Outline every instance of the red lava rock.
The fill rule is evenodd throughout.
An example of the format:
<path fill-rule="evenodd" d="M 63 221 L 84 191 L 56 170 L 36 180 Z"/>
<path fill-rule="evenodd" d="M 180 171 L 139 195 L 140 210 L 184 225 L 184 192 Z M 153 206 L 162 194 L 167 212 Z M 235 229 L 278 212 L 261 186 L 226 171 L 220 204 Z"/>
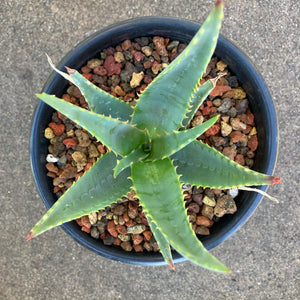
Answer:
<path fill-rule="evenodd" d="M 197 204 L 201 206 L 202 204 L 203 195 L 201 194 L 193 194 L 192 197 L 193 201 L 197 203 Z"/>
<path fill-rule="evenodd" d="M 208 107 L 212 107 L 213 106 L 213 102 L 209 100 L 208 101 L 207 99 L 206 104 Z"/>
<path fill-rule="evenodd" d="M 211 107 L 209 106 L 205 106 L 202 111 L 202 115 L 207 116 L 205 115 L 210 115 L 211 111 Z"/>
<path fill-rule="evenodd" d="M 100 236 L 101 239 L 103 239 L 109 236 L 109 233 L 107 232 L 103 232 Z"/>
<path fill-rule="evenodd" d="M 146 217 L 142 216 L 141 219 L 141 223 L 145 225 L 146 226 L 148 226 L 149 225 L 147 220 Z"/>
<path fill-rule="evenodd" d="M 242 131 L 243 134 L 247 134 L 250 133 L 250 132 L 253 127 L 249 125 L 246 125 L 246 129 Z"/>
<path fill-rule="evenodd" d="M 107 224 L 107 229 L 110 234 L 111 235 L 116 238 L 118 237 L 118 233 L 116 229 L 116 226 L 113 220 L 109 220 Z"/>
<path fill-rule="evenodd" d="M 118 85 L 115 87 L 115 93 L 119 96 L 125 96 L 125 93 L 123 89 Z"/>
<path fill-rule="evenodd" d="M 136 222 L 131 219 L 128 219 L 130 220 L 125 223 L 127 227 L 132 227 L 136 225 Z M 124 219 L 125 221 L 125 218 Z"/>
<path fill-rule="evenodd" d="M 68 148 L 72 148 L 77 145 L 77 141 L 75 139 L 71 138 L 67 138 L 63 140 L 63 144 Z"/>
<path fill-rule="evenodd" d="M 113 245 L 120 246 L 122 241 L 118 238 L 114 238 L 116 239 L 114 240 Z"/>
<path fill-rule="evenodd" d="M 150 241 L 150 240 L 153 235 L 153 233 L 149 230 L 147 230 L 143 232 L 144 238 L 146 241 Z"/>
<path fill-rule="evenodd" d="M 98 66 L 93 69 L 94 74 L 98 75 L 103 76 L 107 75 L 107 70 L 102 66 Z"/>
<path fill-rule="evenodd" d="M 147 85 L 151 83 L 153 79 L 149 76 L 147 75 L 145 75 L 143 79 L 143 80 Z"/>
<path fill-rule="evenodd" d="M 239 142 L 245 139 L 245 135 L 239 131 L 233 131 L 232 133 L 231 131 L 229 138 L 230 136 L 230 142 L 235 143 Z"/>
<path fill-rule="evenodd" d="M 85 173 L 87 171 L 92 167 L 93 163 L 89 162 L 89 164 L 88 162 L 84 168 Z"/>
<path fill-rule="evenodd" d="M 84 106 L 87 106 L 87 102 L 85 100 L 84 96 L 81 96 L 79 100 L 81 106 L 85 108 L 87 108 Z"/>
<path fill-rule="evenodd" d="M 101 144 L 97 146 L 97 150 L 102 154 L 105 154 L 106 152 L 106 150 L 104 145 Z"/>
<path fill-rule="evenodd" d="M 71 100 L 71 96 L 68 94 L 64 94 L 62 97 L 62 99 L 70 103 L 74 103 L 73 104 L 76 102 L 76 98 L 74 97 L 73 96 Z"/>
<path fill-rule="evenodd" d="M 230 90 L 229 90 L 222 95 L 222 98 L 233 98 L 233 95 L 234 93 L 232 89 Z"/>
<path fill-rule="evenodd" d="M 144 63 L 143 65 L 145 69 L 149 69 L 152 65 L 152 62 L 149 60 L 145 62 Z"/>
<path fill-rule="evenodd" d="M 79 219 L 76 219 L 77 224 L 81 227 L 83 226 L 83 224 L 81 220 L 81 218 L 77 218 Z"/>
<path fill-rule="evenodd" d="M 47 170 L 53 173 L 57 174 L 58 172 L 58 167 L 53 164 L 55 163 L 48 163 L 44 166 L 46 166 Z"/>
<path fill-rule="evenodd" d="M 142 93 L 147 87 L 147 85 L 146 84 L 142 84 L 137 90 L 137 92 Z"/>
<path fill-rule="evenodd" d="M 104 63 L 104 67 L 107 71 L 107 75 L 110 76 L 114 75 L 119 75 L 121 71 L 122 64 L 115 61 L 114 56 L 111 55 L 106 58 Z"/>
<path fill-rule="evenodd" d="M 251 113 L 247 113 L 246 116 L 246 122 L 244 122 L 248 125 L 254 126 L 254 115 Z"/>
<path fill-rule="evenodd" d="M 52 122 L 47 125 L 51 128 L 56 136 L 60 136 L 64 133 L 65 129 L 65 125 L 63 124 L 59 124 L 54 122 Z"/>
<path fill-rule="evenodd" d="M 241 114 L 237 115 L 237 117 L 241 122 L 246 124 L 247 120 L 247 115 L 245 114 Z"/>
<path fill-rule="evenodd" d="M 105 49 L 103 49 L 103 52 L 108 56 L 113 55 L 116 51 L 114 47 L 109 47 Z"/>
<path fill-rule="evenodd" d="M 61 178 L 71 178 L 75 177 L 76 178 L 77 169 L 74 167 L 69 163 L 67 163 L 63 171 L 59 176 Z"/>
<path fill-rule="evenodd" d="M 211 139 L 214 146 L 217 147 L 222 146 L 226 144 L 226 142 L 225 138 L 218 136 L 211 136 Z"/>
<path fill-rule="evenodd" d="M 252 151 L 254 152 L 257 148 L 258 146 L 258 140 L 256 135 L 253 135 L 249 140 L 247 145 L 251 150 Z"/>
<path fill-rule="evenodd" d="M 190 199 L 191 196 L 190 195 L 188 192 L 184 192 L 184 200 Z"/>
<path fill-rule="evenodd" d="M 137 252 L 143 252 L 143 250 L 142 245 L 138 244 L 140 245 L 133 245 L 133 247 L 136 253 Z"/>
<path fill-rule="evenodd" d="M 133 54 L 134 60 L 138 62 L 142 61 L 145 57 L 145 56 L 142 52 L 138 51 L 135 51 L 131 54 Z"/>
<path fill-rule="evenodd" d="M 135 97 L 134 93 L 129 93 L 124 96 L 124 101 L 128 101 L 129 99 L 133 99 Z"/>
<path fill-rule="evenodd" d="M 213 125 L 204 133 L 205 137 L 213 136 L 217 134 L 218 134 L 218 133 L 220 130 L 220 126 L 215 124 Z"/>
<path fill-rule="evenodd" d="M 81 221 L 84 227 L 89 228 L 91 228 L 91 224 L 87 215 L 86 216 L 82 216 L 81 219 Z"/>
<path fill-rule="evenodd" d="M 237 154 L 234 160 L 239 164 L 243 166 L 245 165 L 245 160 L 244 155 L 240 154 Z"/>
<path fill-rule="evenodd" d="M 212 91 L 209 95 L 212 97 L 222 96 L 225 92 L 227 92 L 231 90 L 231 87 L 226 85 L 217 85 Z"/>
<path fill-rule="evenodd" d="M 73 96 L 77 98 L 80 98 L 82 95 L 80 90 L 77 86 L 73 86 Z"/>
<path fill-rule="evenodd" d="M 90 73 L 91 71 L 91 70 L 88 66 L 84 66 L 81 68 L 81 72 L 84 74 Z"/>
<path fill-rule="evenodd" d="M 78 173 L 77 172 L 74 176 L 76 181 L 82 176 L 83 176 L 84 173 L 82 172 Z"/>
<path fill-rule="evenodd" d="M 193 202 L 189 204 L 187 208 L 188 211 L 190 212 L 197 213 L 195 214 L 199 213 L 200 209 L 200 207 L 197 203 L 193 203 Z"/>
<path fill-rule="evenodd" d="M 216 113 L 217 113 L 217 109 L 219 108 L 215 107 L 211 107 L 210 114 L 212 115 Z"/>
<path fill-rule="evenodd" d="M 56 174 L 52 172 L 47 172 L 47 176 L 53 178 L 57 177 L 57 174 Z M 56 193 L 55 191 L 54 193 Z"/>
<path fill-rule="evenodd" d="M 128 50 L 131 46 L 132 44 L 130 40 L 127 40 L 123 41 L 123 42 L 121 46 L 123 50 Z"/>
<path fill-rule="evenodd" d="M 129 201 L 128 204 L 129 211 L 130 210 L 136 212 L 137 212 L 138 206 L 137 202 L 133 201 Z"/>
<path fill-rule="evenodd" d="M 116 225 L 116 230 L 118 233 L 123 235 L 127 234 L 127 231 L 125 226 L 123 225 Z"/>
<path fill-rule="evenodd" d="M 236 155 L 236 150 L 234 148 L 230 147 L 224 147 L 224 148 L 222 153 L 229 158 L 229 159 L 234 160 L 234 159 Z"/>
<path fill-rule="evenodd" d="M 160 37 L 156 36 L 154 37 L 153 38 L 153 42 L 155 46 L 155 48 L 157 52 L 160 56 L 168 56 L 168 51 L 167 53 L 165 42 L 163 37 Z"/>
<path fill-rule="evenodd" d="M 126 211 L 123 215 L 123 217 L 125 222 L 129 222 L 130 219 L 127 212 Z"/>
<path fill-rule="evenodd" d="M 88 73 L 86 74 L 82 74 L 84 78 L 85 77 L 87 80 L 92 81 L 93 78 L 93 74 L 92 73 Z"/>
<path fill-rule="evenodd" d="M 121 46 L 119 45 L 117 45 L 115 49 L 117 52 L 122 52 L 123 50 Z"/>
<path fill-rule="evenodd" d="M 196 220 L 196 224 L 198 225 L 202 225 L 206 227 L 210 227 L 212 226 L 214 222 L 208 218 L 204 216 L 200 215 L 201 216 L 197 216 Z"/>
<path fill-rule="evenodd" d="M 144 239 L 140 234 L 133 234 L 132 236 L 133 244 L 135 245 L 139 245 Z"/>
<path fill-rule="evenodd" d="M 89 234 L 91 230 L 91 229 L 84 226 L 80 229 L 84 232 L 85 232 Z"/>

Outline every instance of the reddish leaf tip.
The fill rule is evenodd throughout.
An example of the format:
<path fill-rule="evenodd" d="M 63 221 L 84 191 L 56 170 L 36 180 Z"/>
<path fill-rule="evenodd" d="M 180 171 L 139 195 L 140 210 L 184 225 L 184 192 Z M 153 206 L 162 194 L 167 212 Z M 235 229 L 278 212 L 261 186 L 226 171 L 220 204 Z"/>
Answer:
<path fill-rule="evenodd" d="M 66 68 L 69 75 L 73 74 L 77 71 L 74 69 L 72 69 L 66 66 L 64 67 Z"/>
<path fill-rule="evenodd" d="M 271 181 L 271 185 L 281 183 L 281 178 L 280 177 L 276 177 L 270 176 Z"/>
<path fill-rule="evenodd" d="M 217 0 L 215 4 L 215 6 L 222 5 L 224 6 L 225 3 L 221 0 Z"/>
<path fill-rule="evenodd" d="M 35 236 L 33 232 L 32 233 L 32 229 L 28 235 L 27 234 L 26 240 L 29 241 L 30 240 Z"/>
<path fill-rule="evenodd" d="M 174 261 L 170 260 L 169 259 L 168 264 L 171 270 L 172 269 L 174 271 L 175 271 L 175 267 L 173 262 Z"/>

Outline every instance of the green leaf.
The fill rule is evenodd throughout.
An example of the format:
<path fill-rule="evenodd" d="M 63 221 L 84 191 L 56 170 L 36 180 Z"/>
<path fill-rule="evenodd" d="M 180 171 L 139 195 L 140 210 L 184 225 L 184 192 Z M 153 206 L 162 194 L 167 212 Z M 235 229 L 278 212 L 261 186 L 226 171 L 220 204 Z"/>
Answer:
<path fill-rule="evenodd" d="M 133 164 L 144 159 L 145 158 L 149 155 L 149 153 L 145 153 L 142 148 L 141 146 L 140 148 L 135 150 L 122 159 L 118 161 L 117 165 L 114 170 L 114 176 L 116 177 L 122 171 Z"/>
<path fill-rule="evenodd" d="M 199 107 L 207 97 L 214 88 L 217 80 L 215 79 L 211 79 L 209 80 L 208 80 L 200 86 L 197 89 L 193 94 L 190 100 L 190 108 L 182 122 L 183 129 L 184 127 L 185 129 L 192 119 Z"/>
<path fill-rule="evenodd" d="M 75 70 L 67 68 L 69 74 L 73 82 L 80 90 L 85 99 L 90 106 L 91 110 L 92 111 L 98 114 L 102 114 L 106 116 L 110 116 L 113 118 L 119 119 L 122 121 L 130 121 L 133 110 L 130 105 L 123 101 L 111 95 L 98 87 L 92 83 L 78 72 Z"/>
<path fill-rule="evenodd" d="M 222 189 L 242 186 L 251 185 L 258 185 L 273 184 L 273 177 L 268 175 L 262 174 L 252 170 L 243 167 L 209 146 L 200 141 L 194 141 L 183 149 L 172 155 L 174 165 L 178 167 L 177 172 L 182 175 L 180 179 L 185 183 L 198 186 Z"/>
<path fill-rule="evenodd" d="M 130 174 L 130 170 L 129 169 L 119 174 L 118 178 L 114 178 L 113 173 L 113 169 L 116 165 L 117 161 L 116 155 L 112 152 L 109 152 L 104 155 L 81 177 L 66 191 L 33 228 L 27 238 L 28 240 L 54 227 L 88 214 L 97 211 L 106 207 L 120 199 L 130 191 L 132 183 L 128 178 Z"/>
<path fill-rule="evenodd" d="M 146 217 L 148 221 L 150 228 L 159 247 L 161 253 L 164 259 L 172 270 L 175 270 L 175 266 L 174 265 L 171 251 L 170 246 L 168 241 L 151 218 L 151 217 L 146 214 Z"/>
<path fill-rule="evenodd" d="M 126 155 L 144 143 L 146 138 L 144 132 L 128 124 L 118 120 L 100 115 L 77 106 L 58 98 L 53 95 L 43 94 L 37 94 L 37 97 L 75 122 L 91 133 L 93 135 L 109 148 L 122 156 Z"/>
<path fill-rule="evenodd" d="M 175 131 L 172 133 L 161 136 L 154 138 L 152 142 L 152 146 L 150 155 L 146 159 L 146 161 L 153 161 L 167 157 L 183 148 L 194 140 L 208 129 L 218 120 L 219 116 L 216 116 L 207 121 L 202 124 L 190 129 L 183 131 Z"/>
<path fill-rule="evenodd" d="M 141 129 L 148 129 L 151 137 L 155 137 L 156 134 L 161 135 L 165 132 L 171 132 L 178 129 L 189 107 L 189 102 L 193 92 L 197 87 L 202 76 L 205 71 L 216 46 L 217 41 L 223 15 L 223 4 L 215 6 L 205 22 L 187 47 L 164 71 L 159 74 L 143 92 L 134 110 L 132 120 L 132 124 L 136 124 Z"/>
<path fill-rule="evenodd" d="M 204 248 L 202 244 L 197 238 L 190 224 L 186 213 L 182 191 L 178 176 L 170 159 L 166 159 L 153 162 L 139 162 L 131 166 L 132 174 L 131 174 L 134 187 L 145 212 L 151 218 L 168 241 L 179 253 L 191 261 L 205 268 L 221 272 L 229 272 L 229 270 Z"/>

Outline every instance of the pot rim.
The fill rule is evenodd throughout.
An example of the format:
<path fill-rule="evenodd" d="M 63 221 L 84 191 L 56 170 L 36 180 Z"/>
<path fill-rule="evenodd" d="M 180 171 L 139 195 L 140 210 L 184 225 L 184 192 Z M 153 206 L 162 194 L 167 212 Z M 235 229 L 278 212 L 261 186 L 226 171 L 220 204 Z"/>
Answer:
<path fill-rule="evenodd" d="M 65 55 L 61 61 L 57 64 L 57 68 L 64 71 L 64 66 L 66 65 L 72 68 L 81 66 L 88 60 L 82 57 L 83 52 L 94 43 L 98 40 L 100 36 L 107 38 L 120 30 L 130 32 L 134 29 L 137 33 L 142 27 L 152 28 L 152 33 L 143 34 L 146 36 L 154 36 L 158 29 L 166 27 L 171 28 L 179 27 L 183 29 L 196 32 L 200 26 L 199 24 L 189 21 L 181 19 L 168 17 L 139 17 L 122 21 L 108 26 L 95 32 L 78 44 L 69 52 Z M 263 97 L 268 104 L 264 108 L 273 123 L 270 128 L 268 144 L 270 144 L 268 149 L 266 166 L 263 170 L 264 173 L 271 175 L 275 167 L 277 158 L 278 142 L 278 136 L 277 117 L 274 105 L 267 87 L 260 74 L 247 55 L 232 42 L 220 34 L 218 41 L 217 49 L 222 45 L 227 47 L 227 52 L 232 53 L 235 59 L 241 60 L 244 64 L 244 68 L 251 72 L 251 76 L 256 80 L 254 85 L 258 86 Z M 161 265 L 166 264 L 159 253 L 128 253 L 122 250 L 123 253 L 115 252 L 113 247 L 105 248 L 99 250 L 92 238 L 86 238 L 86 234 L 82 232 L 76 232 L 73 221 L 62 225 L 63 230 L 71 235 L 75 240 L 89 249 L 107 258 L 127 263 L 139 265 Z M 37 165 L 46 159 L 39 156 L 39 150 L 34 142 L 42 136 L 38 126 L 40 123 L 40 115 L 44 113 L 49 107 L 40 100 L 35 112 L 33 121 L 30 145 L 30 152 L 31 166 L 37 187 L 43 201 L 47 208 L 52 205 L 45 190 L 45 185 L 40 182 L 41 168 Z M 202 242 L 208 250 L 212 249 L 227 239 L 243 225 L 254 211 L 262 199 L 262 195 L 259 194 L 246 197 L 255 198 L 244 214 L 238 218 L 233 218 L 229 230 L 210 241 L 210 238 L 204 238 Z M 53 71 L 46 82 L 43 89 L 44 92 L 51 92 L 55 85 L 62 80 L 61 76 Z M 175 263 L 181 262 L 187 260 L 174 251 L 173 258 Z M 261 190 L 266 190 L 267 186 L 261 186 Z M 120 38 L 117 43 L 121 42 Z M 144 36 L 140 34 L 136 36 Z"/>

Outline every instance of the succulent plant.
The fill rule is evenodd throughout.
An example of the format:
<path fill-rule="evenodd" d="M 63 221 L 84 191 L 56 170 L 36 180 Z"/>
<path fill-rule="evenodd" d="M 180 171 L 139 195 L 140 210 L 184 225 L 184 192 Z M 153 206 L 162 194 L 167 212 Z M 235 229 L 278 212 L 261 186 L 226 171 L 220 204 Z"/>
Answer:
<path fill-rule="evenodd" d="M 200 85 L 200 80 L 215 50 L 223 15 L 223 2 L 218 0 L 205 22 L 184 51 L 150 83 L 140 96 L 137 105 L 133 108 L 123 101 L 98 88 L 74 69 L 67 68 L 68 74 L 57 70 L 62 76 L 78 87 L 89 105 L 90 110 L 83 109 L 54 96 L 43 93 L 36 96 L 81 126 L 106 146 L 110 151 L 100 157 L 94 165 L 66 191 L 33 228 L 27 237 L 28 240 L 53 227 L 99 210 L 114 203 L 133 189 L 135 190 L 161 252 L 166 262 L 174 269 L 170 245 L 178 252 L 191 261 L 205 268 L 221 272 L 230 272 L 227 268 L 206 250 L 192 229 L 185 209 L 182 183 L 220 189 L 253 185 L 265 185 L 279 182 L 280 178 L 262 174 L 243 167 L 234 162 L 207 145 L 196 139 L 217 121 L 217 116 L 191 129 L 187 127 L 198 108 L 215 86 L 218 78 L 212 79 Z"/>

